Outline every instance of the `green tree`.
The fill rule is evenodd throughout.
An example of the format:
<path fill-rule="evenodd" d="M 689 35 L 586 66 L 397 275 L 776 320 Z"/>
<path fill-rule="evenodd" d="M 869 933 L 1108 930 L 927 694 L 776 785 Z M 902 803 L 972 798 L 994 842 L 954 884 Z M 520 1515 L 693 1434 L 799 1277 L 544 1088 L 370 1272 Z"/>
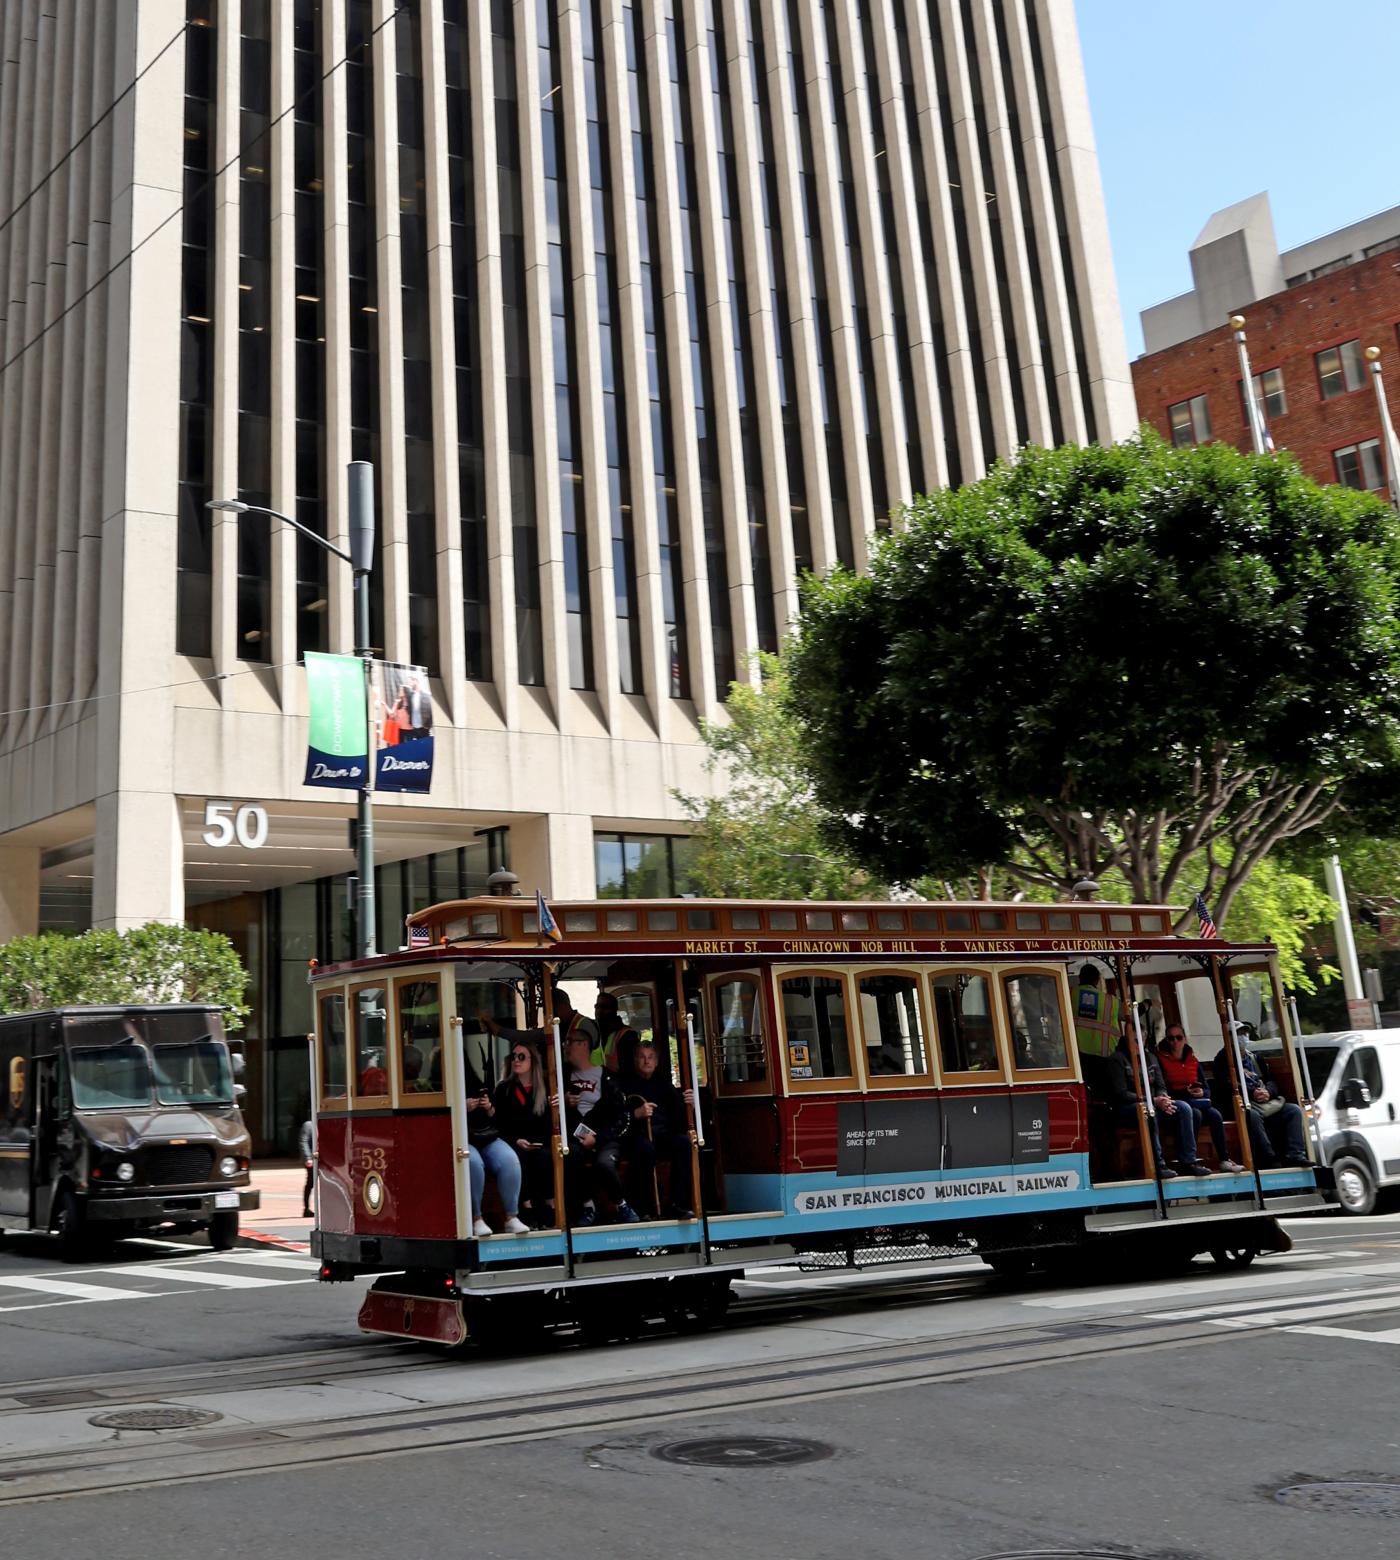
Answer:
<path fill-rule="evenodd" d="M 862 578 L 841 569 L 807 586 L 789 696 L 803 714 L 806 765 L 839 847 L 890 880 L 958 876 L 993 861 L 1015 878 L 1065 893 L 1079 877 L 1118 872 L 1140 902 L 1184 902 L 1199 888 L 1223 918 L 1252 873 L 1279 844 L 1322 828 L 1345 806 L 1393 809 L 1400 794 L 1400 516 L 1372 496 L 1313 484 L 1288 456 L 1246 456 L 1222 444 L 1175 451 L 1149 431 L 1120 446 L 1026 451 L 970 486 L 917 499 Z"/>
<path fill-rule="evenodd" d="M 249 1011 L 244 999 L 249 977 L 230 941 L 221 934 L 187 927 L 152 923 L 123 932 L 98 929 L 76 936 L 54 933 L 16 938 L 0 946 L 0 1013 L 70 1005 L 140 1003 L 204 1003 L 225 1008 L 230 1028 L 239 1028 Z"/>
<path fill-rule="evenodd" d="M 826 818 L 816 803 L 804 763 L 801 724 L 792 700 L 785 660 L 775 655 L 759 654 L 760 684 L 733 683 L 726 704 L 728 721 L 705 723 L 706 769 L 723 777 L 723 794 L 713 797 L 676 796 L 693 825 L 688 863 L 691 886 L 706 895 L 742 898 L 809 898 L 826 899 L 886 897 L 886 888 L 830 839 Z"/>

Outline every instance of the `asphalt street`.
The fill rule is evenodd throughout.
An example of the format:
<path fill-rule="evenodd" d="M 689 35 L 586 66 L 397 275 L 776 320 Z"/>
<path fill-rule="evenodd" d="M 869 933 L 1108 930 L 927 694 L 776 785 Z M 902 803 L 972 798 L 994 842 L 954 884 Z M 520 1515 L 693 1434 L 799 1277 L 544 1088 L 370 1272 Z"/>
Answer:
<path fill-rule="evenodd" d="M 42 1560 L 100 1542 L 104 1560 L 201 1554 L 534 1556 L 598 1551 L 613 1556 L 915 1556 L 946 1560 L 1056 1553 L 1180 1560 L 1267 1560 L 1335 1552 L 1356 1560 L 1400 1551 L 1400 1217 L 1296 1220 L 1294 1251 L 1230 1273 L 1203 1261 L 1172 1279 L 1010 1284 L 970 1260 L 876 1273 L 765 1271 L 740 1284 L 728 1328 L 692 1337 L 649 1333 L 631 1344 L 586 1348 L 564 1334 L 515 1355 L 443 1355 L 357 1333 L 358 1286 L 320 1286 L 292 1228 L 229 1254 L 196 1242 L 122 1246 L 105 1262 L 65 1267 L 41 1241 L 5 1241 L 0 1251 L 0 1508 L 7 1540 Z M 208 1423 L 176 1431 L 112 1430 L 92 1418 L 130 1408 L 196 1409 Z"/>

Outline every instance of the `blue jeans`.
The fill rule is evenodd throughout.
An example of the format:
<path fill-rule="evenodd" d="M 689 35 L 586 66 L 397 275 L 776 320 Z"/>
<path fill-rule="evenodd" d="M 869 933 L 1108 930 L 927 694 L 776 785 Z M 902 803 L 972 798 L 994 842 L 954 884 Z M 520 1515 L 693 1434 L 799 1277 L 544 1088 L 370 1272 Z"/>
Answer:
<path fill-rule="evenodd" d="M 487 1168 L 495 1181 L 505 1216 L 511 1218 L 517 1216 L 521 1184 L 521 1166 L 516 1150 L 503 1140 L 498 1138 L 484 1145 L 468 1144 L 468 1160 L 473 1218 L 480 1218 Z"/>
<path fill-rule="evenodd" d="M 1207 1127 L 1218 1158 L 1222 1160 L 1227 1157 L 1226 1142 L 1223 1119 L 1220 1111 L 1215 1108 L 1208 1097 L 1196 1098 L 1192 1097 L 1185 1100 L 1177 1100 L 1178 1105 L 1184 1104 L 1189 1106 L 1195 1118 L 1195 1126 L 1197 1130 L 1203 1122 Z"/>

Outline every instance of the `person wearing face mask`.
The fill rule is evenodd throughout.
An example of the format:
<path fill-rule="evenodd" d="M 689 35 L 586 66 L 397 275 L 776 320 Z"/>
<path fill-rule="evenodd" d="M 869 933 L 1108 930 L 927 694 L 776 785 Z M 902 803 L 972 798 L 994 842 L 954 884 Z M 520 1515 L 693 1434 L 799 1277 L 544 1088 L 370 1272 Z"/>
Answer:
<path fill-rule="evenodd" d="M 692 1218 L 692 1147 L 687 1107 L 694 1107 L 694 1091 L 678 1089 L 661 1065 L 661 1054 L 652 1040 L 642 1040 L 634 1051 L 634 1070 L 619 1081 L 630 1115 L 623 1148 L 629 1165 L 634 1201 L 640 1201 L 653 1217 L 660 1215 L 656 1166 L 663 1161 L 670 1165 L 668 1217 Z"/>

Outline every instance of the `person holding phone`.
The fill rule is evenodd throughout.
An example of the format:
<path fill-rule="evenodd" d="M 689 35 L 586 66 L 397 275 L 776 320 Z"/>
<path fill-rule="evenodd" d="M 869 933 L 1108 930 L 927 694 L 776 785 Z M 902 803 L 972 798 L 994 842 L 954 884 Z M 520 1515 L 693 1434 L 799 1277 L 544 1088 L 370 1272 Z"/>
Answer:
<path fill-rule="evenodd" d="M 565 1129 L 571 1140 L 567 1164 L 570 1223 L 581 1228 L 598 1222 L 594 1190 L 615 1205 L 617 1222 L 639 1222 L 639 1216 L 627 1202 L 618 1166 L 628 1117 L 625 1099 L 612 1075 L 593 1056 L 592 1038 L 580 1029 L 573 1029 L 564 1048 L 565 1069 L 564 1108 Z"/>
<path fill-rule="evenodd" d="M 524 1038 L 513 1041 L 506 1059 L 504 1073 L 493 1098 L 497 1130 L 515 1150 L 521 1162 L 523 1181 L 522 1214 L 528 1210 L 528 1222 L 541 1229 L 555 1226 L 553 1165 L 550 1150 L 552 1122 L 545 1070 L 537 1046 Z"/>
<path fill-rule="evenodd" d="M 1228 1156 L 1222 1114 L 1213 1105 L 1202 1065 L 1192 1049 L 1181 1023 L 1169 1024 L 1165 1035 L 1158 1047 L 1157 1057 L 1171 1100 L 1191 1106 L 1196 1131 L 1204 1124 L 1209 1131 L 1221 1173 L 1236 1173 L 1245 1168 Z"/>
<path fill-rule="evenodd" d="M 505 1217 L 501 1233 L 514 1235 L 528 1233 L 529 1227 L 518 1217 L 522 1175 L 520 1159 L 515 1149 L 502 1138 L 495 1119 L 496 1108 L 490 1091 L 467 1062 L 466 1071 L 468 1161 L 473 1217 L 473 1237 L 479 1239 L 495 1234 L 482 1214 L 482 1201 L 488 1169 L 495 1183 Z"/>

